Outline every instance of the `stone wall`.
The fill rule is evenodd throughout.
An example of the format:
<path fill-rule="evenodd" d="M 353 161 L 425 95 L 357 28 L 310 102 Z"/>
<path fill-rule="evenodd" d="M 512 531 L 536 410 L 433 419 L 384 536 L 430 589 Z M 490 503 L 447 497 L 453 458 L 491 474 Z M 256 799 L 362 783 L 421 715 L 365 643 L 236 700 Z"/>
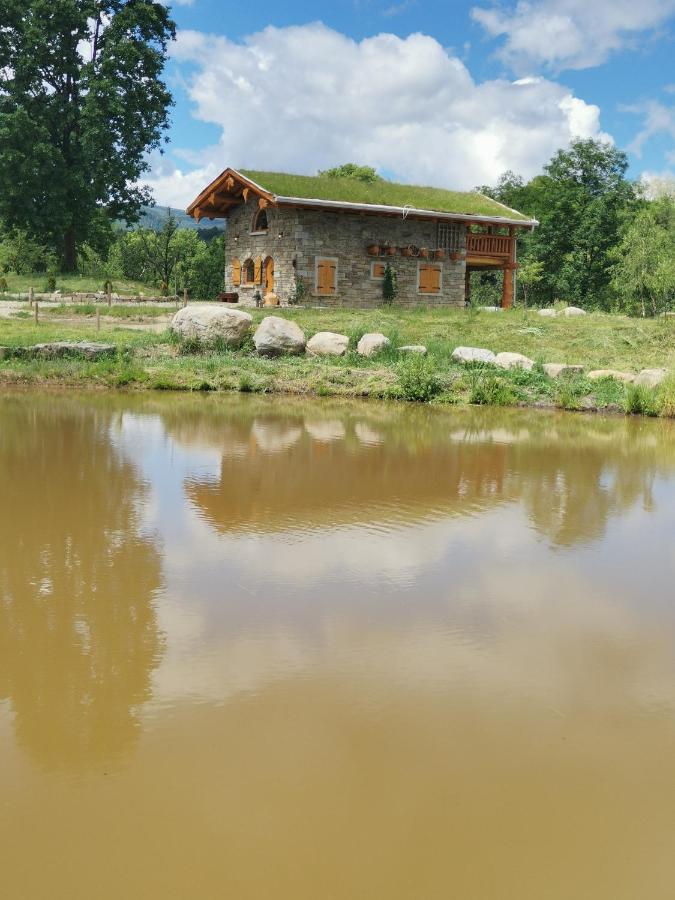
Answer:
<path fill-rule="evenodd" d="M 382 281 L 371 279 L 372 257 L 367 254 L 367 245 L 387 241 L 397 247 L 417 246 L 432 249 L 437 247 L 437 223 L 400 217 L 378 216 L 340 211 L 297 209 L 286 207 L 269 207 L 268 212 L 268 231 L 264 234 L 252 234 L 251 227 L 257 208 L 257 197 L 251 196 L 248 202 L 233 210 L 228 221 L 225 279 L 226 291 L 237 291 L 243 304 L 251 306 L 256 290 L 263 292 L 260 285 L 233 285 L 231 261 L 236 257 L 242 265 L 247 258 L 260 259 L 270 256 L 274 259 L 275 279 L 274 291 L 284 303 L 294 299 L 303 304 L 357 307 L 374 307 L 382 304 Z M 437 294 L 419 293 L 418 288 L 418 265 L 428 261 L 399 255 L 383 258 L 397 274 L 398 292 L 394 305 L 444 305 L 463 306 L 465 299 L 465 260 L 427 260 L 441 266 L 441 291 Z M 333 295 L 320 295 L 316 292 L 315 279 L 316 260 L 323 257 L 337 259 L 337 292 Z M 460 228 L 460 246 L 465 247 L 465 230 Z M 302 284 L 296 299 L 296 280 Z"/>

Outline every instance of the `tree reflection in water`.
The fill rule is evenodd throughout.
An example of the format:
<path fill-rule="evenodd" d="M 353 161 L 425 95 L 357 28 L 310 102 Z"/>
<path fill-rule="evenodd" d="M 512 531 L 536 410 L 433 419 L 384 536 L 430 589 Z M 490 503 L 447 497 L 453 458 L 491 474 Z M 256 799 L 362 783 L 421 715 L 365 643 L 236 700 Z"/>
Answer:
<path fill-rule="evenodd" d="M 121 759 L 135 743 L 139 729 L 138 706 L 150 697 L 150 678 L 161 657 L 163 646 L 154 608 L 154 596 L 161 583 L 160 556 L 152 541 L 139 533 L 138 520 L 144 489 L 133 464 L 118 451 L 110 437 L 111 413 L 83 402 L 33 397 L 2 400 L 2 429 L 0 433 L 0 493 L 3 503 L 0 519 L 0 699 L 10 698 L 18 741 L 46 767 L 77 770 Z"/>

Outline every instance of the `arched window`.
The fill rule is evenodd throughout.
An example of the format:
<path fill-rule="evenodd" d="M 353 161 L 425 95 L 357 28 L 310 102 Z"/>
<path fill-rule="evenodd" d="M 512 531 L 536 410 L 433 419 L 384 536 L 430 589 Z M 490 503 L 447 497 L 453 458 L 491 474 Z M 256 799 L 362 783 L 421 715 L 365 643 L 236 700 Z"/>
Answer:
<path fill-rule="evenodd" d="M 241 273 L 242 271 L 242 284 L 253 284 L 255 279 L 255 267 L 253 259 L 249 258 L 243 263 Z"/>
<path fill-rule="evenodd" d="M 269 228 L 267 210 L 263 208 L 257 211 L 254 217 L 252 227 L 252 232 L 267 232 Z"/>

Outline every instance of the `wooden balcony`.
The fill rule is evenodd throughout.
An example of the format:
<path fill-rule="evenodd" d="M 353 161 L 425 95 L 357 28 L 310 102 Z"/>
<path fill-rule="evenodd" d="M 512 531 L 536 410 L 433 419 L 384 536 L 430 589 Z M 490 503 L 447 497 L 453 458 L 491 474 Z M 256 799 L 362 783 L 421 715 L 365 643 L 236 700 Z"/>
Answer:
<path fill-rule="evenodd" d="M 467 233 L 467 265 L 501 267 L 515 259 L 515 237 L 504 235 L 495 235 L 483 233 Z"/>

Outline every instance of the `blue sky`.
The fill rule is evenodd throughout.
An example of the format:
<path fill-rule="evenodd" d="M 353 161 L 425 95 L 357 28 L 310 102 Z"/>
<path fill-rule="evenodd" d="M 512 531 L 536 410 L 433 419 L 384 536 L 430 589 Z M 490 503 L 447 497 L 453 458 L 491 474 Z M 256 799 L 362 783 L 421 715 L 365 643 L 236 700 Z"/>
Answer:
<path fill-rule="evenodd" d="M 675 0 L 514 0 L 440 3 L 427 0 L 340 0 L 324 7 L 301 0 L 285 2 L 229 3 L 218 0 L 183 0 L 172 9 L 179 28 L 167 74 L 176 102 L 167 153 L 156 157 L 148 180 L 159 202 L 184 207 L 206 183 L 227 165 L 313 173 L 319 168 L 347 161 L 369 163 L 393 178 L 467 189 L 478 183 L 491 183 L 508 167 L 528 177 L 539 171 L 555 150 L 575 136 L 607 138 L 629 153 L 632 177 L 673 177 L 675 162 Z"/>

